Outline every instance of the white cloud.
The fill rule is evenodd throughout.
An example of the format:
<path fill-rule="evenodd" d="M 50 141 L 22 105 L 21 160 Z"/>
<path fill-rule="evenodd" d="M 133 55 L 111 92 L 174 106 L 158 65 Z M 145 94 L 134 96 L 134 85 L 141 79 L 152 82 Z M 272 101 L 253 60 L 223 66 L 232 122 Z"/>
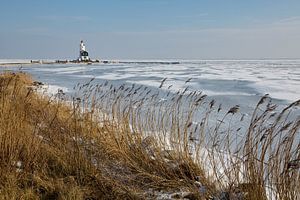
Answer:
<path fill-rule="evenodd" d="M 293 24 L 297 23 L 295 24 L 300 24 L 300 16 L 292 16 L 294 17 L 285 18 L 281 19 L 276 22 L 278 24 Z"/>
<path fill-rule="evenodd" d="M 209 14 L 207 13 L 197 13 L 199 14 L 185 15 L 178 15 L 177 18 L 182 18 L 184 19 L 189 18 L 187 19 L 194 18 L 192 19 L 203 18 L 209 16 Z"/>
<path fill-rule="evenodd" d="M 71 16 L 55 15 L 49 15 L 47 16 L 39 16 L 38 18 L 43 20 L 52 21 L 61 21 L 65 22 L 68 21 L 75 22 L 90 21 L 91 19 L 90 17 L 86 16 Z"/>

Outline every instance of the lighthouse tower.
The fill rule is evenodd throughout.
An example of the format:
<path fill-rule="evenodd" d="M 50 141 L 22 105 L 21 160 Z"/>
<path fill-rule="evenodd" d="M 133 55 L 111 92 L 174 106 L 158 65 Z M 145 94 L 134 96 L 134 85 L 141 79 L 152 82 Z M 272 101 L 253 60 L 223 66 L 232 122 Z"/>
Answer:
<path fill-rule="evenodd" d="M 84 45 L 83 40 L 81 40 L 80 45 L 80 49 L 79 56 L 78 60 L 81 62 L 90 61 L 88 53 L 86 50 L 85 43 Z"/>

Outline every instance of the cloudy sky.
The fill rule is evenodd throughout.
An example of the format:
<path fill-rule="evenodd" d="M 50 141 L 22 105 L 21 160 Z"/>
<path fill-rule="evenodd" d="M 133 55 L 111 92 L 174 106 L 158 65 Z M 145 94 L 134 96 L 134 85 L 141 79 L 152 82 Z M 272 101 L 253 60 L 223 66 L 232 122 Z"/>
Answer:
<path fill-rule="evenodd" d="M 269 58 L 300 58 L 300 0 L 253 0 L 249 1 L 237 0 L 80 0 L 2 0 L 0 10 L 0 58 L 28 58 L 32 59 L 47 58 L 75 59 L 78 55 L 79 42 L 82 38 L 85 42 L 92 58 L 103 59 L 246 59 Z"/>

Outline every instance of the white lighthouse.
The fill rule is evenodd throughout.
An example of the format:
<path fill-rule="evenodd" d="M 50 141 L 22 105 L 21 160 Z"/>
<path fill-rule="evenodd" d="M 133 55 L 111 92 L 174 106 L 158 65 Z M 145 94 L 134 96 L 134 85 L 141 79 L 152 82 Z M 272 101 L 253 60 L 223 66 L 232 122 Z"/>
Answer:
<path fill-rule="evenodd" d="M 81 40 L 80 45 L 80 49 L 79 56 L 78 60 L 81 62 L 83 62 L 90 61 L 88 53 L 86 50 L 85 43 L 84 45 L 83 40 Z"/>

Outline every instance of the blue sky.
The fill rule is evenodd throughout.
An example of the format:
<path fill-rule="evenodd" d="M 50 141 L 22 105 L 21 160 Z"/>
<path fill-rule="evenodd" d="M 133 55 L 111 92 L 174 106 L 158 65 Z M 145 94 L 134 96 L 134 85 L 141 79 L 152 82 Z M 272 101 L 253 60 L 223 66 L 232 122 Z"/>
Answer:
<path fill-rule="evenodd" d="M 266 58 L 300 58 L 300 0 L 253 0 L 249 1 L 235 0 L 105 0 L 46 0 L 1 0 L 0 15 L 0 58 L 66 58 L 71 59 L 77 57 L 80 39 L 84 39 L 92 57 L 106 59 L 231 59 Z"/>

